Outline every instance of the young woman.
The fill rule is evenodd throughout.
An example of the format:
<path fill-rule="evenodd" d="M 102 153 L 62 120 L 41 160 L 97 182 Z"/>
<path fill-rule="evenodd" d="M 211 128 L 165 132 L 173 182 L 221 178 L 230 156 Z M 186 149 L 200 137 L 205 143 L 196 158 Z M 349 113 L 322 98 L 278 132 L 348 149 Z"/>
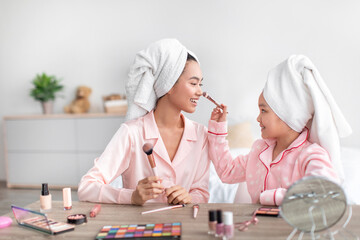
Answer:
<path fill-rule="evenodd" d="M 143 205 L 146 201 L 159 202 L 166 202 L 172 204 L 185 204 L 193 202 L 208 202 L 209 165 L 207 143 L 207 128 L 186 118 L 181 112 L 183 111 L 191 113 L 196 110 L 197 102 L 202 94 L 201 83 L 203 78 L 201 69 L 195 55 L 188 50 L 175 39 L 164 39 L 152 44 L 146 49 L 138 53 L 131 68 L 126 86 L 128 105 L 127 122 L 122 125 L 112 139 L 101 156 L 95 160 L 94 165 L 81 180 L 78 191 L 79 201 Z M 145 143 L 151 144 L 153 148 L 153 154 L 159 176 L 154 176 L 146 154 L 142 150 Z M 115 188 L 108 184 L 121 175 L 123 180 L 123 188 Z"/>
<path fill-rule="evenodd" d="M 293 55 L 270 71 L 266 85 L 258 100 L 259 113 L 257 120 L 260 126 L 262 139 L 255 141 L 248 155 L 240 155 L 232 159 L 227 142 L 225 138 L 227 132 L 226 119 L 227 107 L 222 105 L 223 109 L 214 108 L 209 125 L 209 143 L 210 157 L 221 180 L 228 183 L 246 182 L 249 193 L 253 203 L 260 203 L 264 205 L 280 205 L 287 190 L 291 184 L 305 176 L 322 176 L 337 182 L 342 178 L 342 170 L 340 156 L 339 136 L 343 137 L 351 134 L 351 129 L 338 108 L 331 94 L 314 65 L 307 57 L 299 55 Z"/>

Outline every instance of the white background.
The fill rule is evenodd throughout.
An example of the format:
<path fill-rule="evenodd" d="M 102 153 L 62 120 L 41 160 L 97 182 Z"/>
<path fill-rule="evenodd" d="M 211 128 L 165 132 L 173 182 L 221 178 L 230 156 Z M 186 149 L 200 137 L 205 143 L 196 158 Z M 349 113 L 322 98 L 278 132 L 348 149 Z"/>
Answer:
<path fill-rule="evenodd" d="M 61 113 L 64 106 L 72 101 L 77 86 L 86 85 L 94 89 L 91 98 L 91 112 L 103 111 L 101 97 L 112 93 L 125 93 L 124 84 L 129 67 L 133 60 L 136 52 L 146 47 L 149 43 L 164 38 L 177 38 L 199 57 L 204 76 L 204 91 L 208 91 L 213 98 L 229 106 L 230 122 L 252 121 L 255 135 L 258 136 L 257 124 L 255 120 L 257 115 L 257 100 L 264 84 L 269 70 L 292 54 L 305 54 L 315 63 L 353 129 L 353 135 L 341 141 L 345 147 L 360 147 L 360 111 L 359 107 L 360 77 L 360 0 L 304 0 L 300 1 L 278 0 L 98 0 L 0 0 L 0 117 L 10 115 L 41 114 L 41 105 L 29 96 L 31 81 L 37 73 L 45 72 L 63 79 L 65 87 L 62 98 L 58 98 L 55 103 L 55 113 Z M 197 112 L 189 117 L 206 125 L 213 105 L 203 99 L 199 104 Z M 3 150 L 3 138 L 0 142 L 0 180 L 5 179 L 5 164 Z"/>

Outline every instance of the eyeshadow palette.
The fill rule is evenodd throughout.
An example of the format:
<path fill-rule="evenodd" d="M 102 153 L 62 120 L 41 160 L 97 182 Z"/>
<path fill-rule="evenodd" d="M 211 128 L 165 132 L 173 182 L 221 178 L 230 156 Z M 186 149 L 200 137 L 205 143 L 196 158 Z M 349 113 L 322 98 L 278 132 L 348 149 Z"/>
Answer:
<path fill-rule="evenodd" d="M 74 226 L 66 223 L 56 221 L 48 218 L 46 214 L 32 210 L 19 207 L 12 205 L 11 207 L 14 214 L 15 218 L 19 225 L 37 230 L 48 233 L 49 234 L 57 234 L 65 232 L 74 230 Z"/>
<path fill-rule="evenodd" d="M 49 231 L 49 233 L 55 234 L 64 232 L 72 230 L 74 230 L 74 226 L 62 222 L 58 222 L 56 221 L 51 219 L 47 219 L 39 217 L 35 217 L 35 218 L 26 219 L 21 223 L 25 226 L 37 229 L 37 230 L 41 230 L 46 232 Z"/>
<path fill-rule="evenodd" d="M 257 209 L 255 213 L 256 216 L 270 216 L 277 217 L 279 216 L 279 212 L 280 212 L 279 208 L 277 208 L 261 207 Z"/>
<path fill-rule="evenodd" d="M 112 226 L 104 226 L 100 231 L 96 237 L 95 240 L 104 239 L 154 239 L 181 239 L 181 223 L 177 222 L 178 223 L 168 223 L 146 224 L 135 224 Z"/>

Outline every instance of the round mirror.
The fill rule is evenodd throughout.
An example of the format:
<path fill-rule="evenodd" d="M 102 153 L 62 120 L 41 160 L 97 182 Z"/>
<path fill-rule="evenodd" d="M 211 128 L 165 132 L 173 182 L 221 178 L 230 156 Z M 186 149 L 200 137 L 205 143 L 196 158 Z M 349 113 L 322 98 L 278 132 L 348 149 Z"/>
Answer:
<path fill-rule="evenodd" d="M 337 184 L 324 178 L 311 176 L 312 177 L 306 177 L 298 181 L 291 185 L 286 194 L 280 207 L 280 212 L 285 221 L 286 221 L 295 228 L 304 232 L 317 232 L 329 228 L 338 222 L 342 217 L 346 211 L 347 203 L 345 194 L 342 188 Z"/>

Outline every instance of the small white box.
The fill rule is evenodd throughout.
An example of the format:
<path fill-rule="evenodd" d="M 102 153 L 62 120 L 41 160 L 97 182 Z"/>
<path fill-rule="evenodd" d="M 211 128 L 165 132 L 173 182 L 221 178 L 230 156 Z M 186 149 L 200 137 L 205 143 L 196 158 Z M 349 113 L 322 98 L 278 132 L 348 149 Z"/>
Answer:
<path fill-rule="evenodd" d="M 120 100 L 113 100 L 105 101 L 104 104 L 104 109 L 106 113 L 119 113 L 125 115 L 127 111 L 127 101 L 126 99 L 122 99 Z"/>

